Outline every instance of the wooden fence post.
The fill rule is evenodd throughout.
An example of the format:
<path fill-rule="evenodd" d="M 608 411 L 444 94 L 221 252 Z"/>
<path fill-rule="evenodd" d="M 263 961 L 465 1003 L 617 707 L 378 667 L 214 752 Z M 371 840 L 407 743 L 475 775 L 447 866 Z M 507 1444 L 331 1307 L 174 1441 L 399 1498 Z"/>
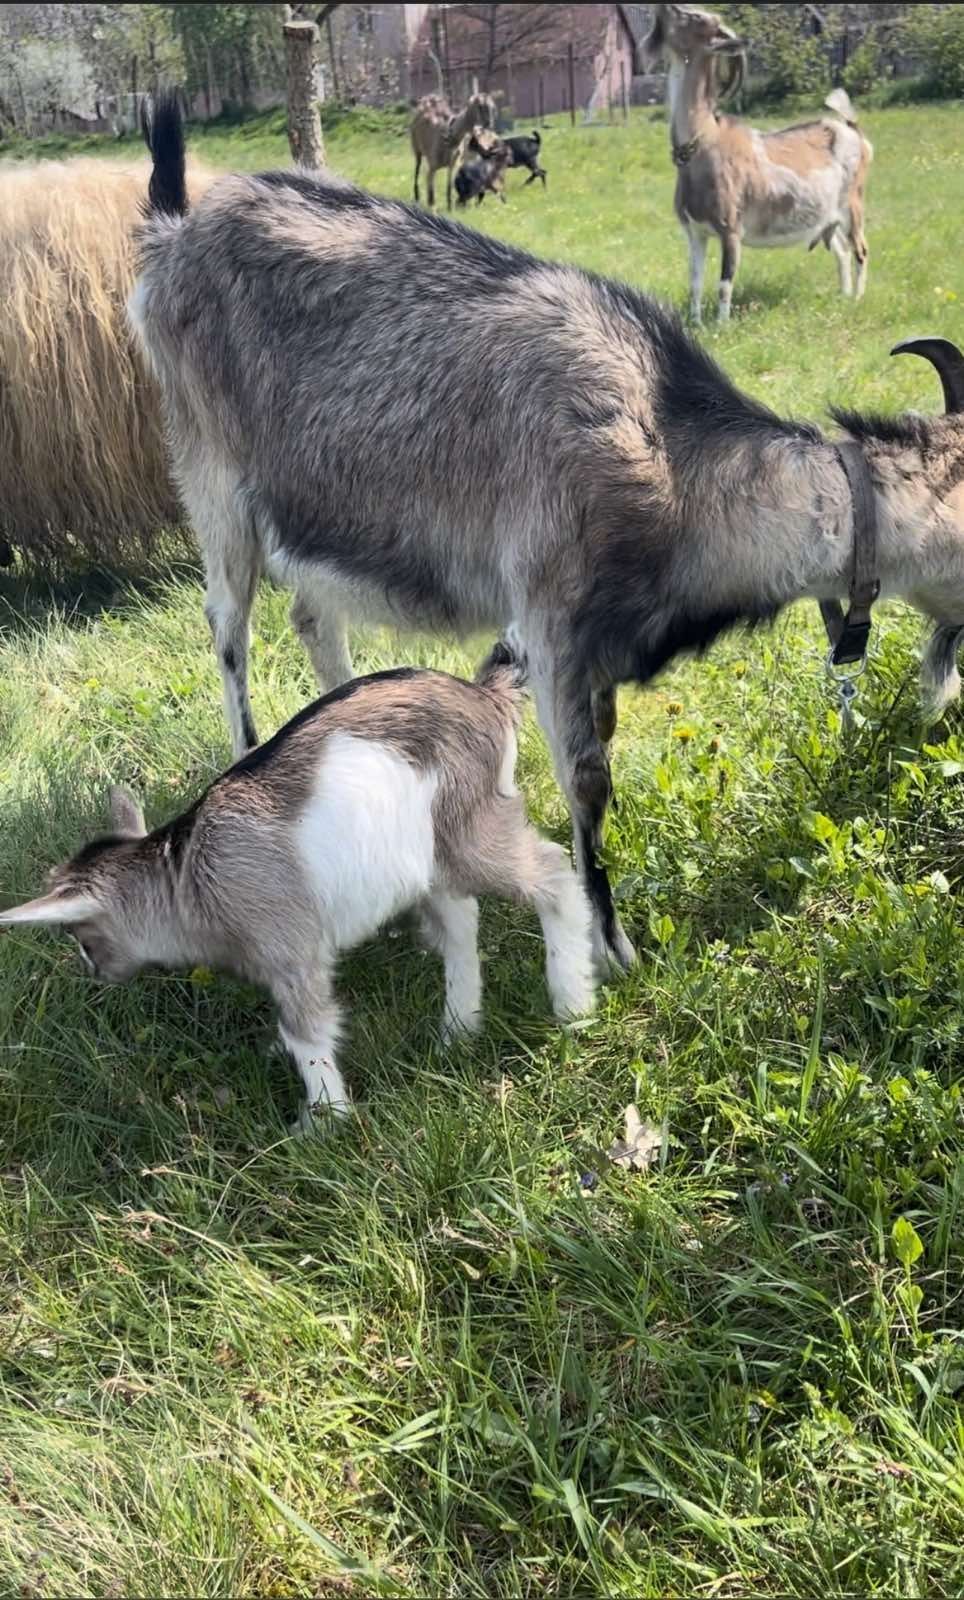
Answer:
<path fill-rule="evenodd" d="M 576 119 L 575 94 L 574 48 L 571 40 L 568 45 L 568 74 L 570 109 L 571 124 L 575 126 Z"/>
<path fill-rule="evenodd" d="M 628 121 L 628 102 L 626 78 L 626 68 L 625 59 L 621 57 L 620 64 L 621 92 L 622 116 L 624 122 Z"/>
<path fill-rule="evenodd" d="M 538 105 L 539 127 L 545 126 L 544 100 L 544 79 L 541 73 L 538 80 Z"/>

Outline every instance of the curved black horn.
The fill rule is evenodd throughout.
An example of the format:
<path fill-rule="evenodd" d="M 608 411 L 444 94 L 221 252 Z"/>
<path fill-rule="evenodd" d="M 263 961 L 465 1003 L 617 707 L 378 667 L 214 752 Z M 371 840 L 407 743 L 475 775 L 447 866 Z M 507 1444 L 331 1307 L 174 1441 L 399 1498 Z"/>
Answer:
<path fill-rule="evenodd" d="M 943 389 L 946 414 L 964 412 L 964 354 L 949 340 L 939 337 L 924 337 L 902 341 L 893 347 L 890 354 L 909 353 L 920 355 L 932 363 L 940 376 Z"/>
<path fill-rule="evenodd" d="M 719 76 L 719 98 L 721 102 L 733 98 L 742 87 L 745 79 L 746 58 L 742 50 L 732 54 L 727 54 L 726 59 L 730 69 L 724 82 L 722 72 Z"/>

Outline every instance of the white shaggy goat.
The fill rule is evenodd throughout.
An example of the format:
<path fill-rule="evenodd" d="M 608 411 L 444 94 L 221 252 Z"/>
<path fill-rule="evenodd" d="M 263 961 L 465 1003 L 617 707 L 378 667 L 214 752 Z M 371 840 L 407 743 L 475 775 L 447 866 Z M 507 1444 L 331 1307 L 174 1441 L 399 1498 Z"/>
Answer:
<path fill-rule="evenodd" d="M 943 694 L 956 685 L 954 642 L 964 614 L 964 357 L 944 339 L 914 344 L 942 373 L 949 414 L 932 418 L 836 415 L 849 440 L 840 446 L 814 426 L 785 421 L 739 391 L 670 313 L 626 285 L 544 261 L 414 206 L 371 196 L 330 176 L 288 171 L 223 179 L 190 214 L 181 179 L 184 140 L 176 107 L 159 105 L 154 128 L 156 213 L 143 230 L 141 275 L 130 310 L 162 387 L 177 478 L 206 559 L 207 605 L 236 751 L 256 742 L 247 676 L 249 611 L 262 571 L 297 590 L 291 616 L 324 685 L 351 677 L 344 618 L 358 615 L 453 631 L 515 628 L 528 658 L 535 705 L 573 814 L 577 859 L 593 905 L 596 952 L 626 965 L 633 959 L 598 854 L 610 792 L 609 752 L 618 683 L 648 681 L 681 650 L 706 648 L 723 629 L 809 597 L 828 602 L 856 591 L 857 498 L 878 524 L 874 575 L 884 594 L 905 596 L 939 624 L 927 663 Z M 850 477 L 859 470 L 864 490 L 854 499 Z"/>
<path fill-rule="evenodd" d="M 436 94 L 427 95 L 419 101 L 411 125 L 410 134 L 415 161 L 414 184 L 414 200 L 419 203 L 419 177 L 422 161 L 426 161 L 428 207 L 435 208 L 434 176 L 436 171 L 443 167 L 447 168 L 446 207 L 452 209 L 453 173 L 464 143 L 474 128 L 494 129 L 496 118 L 495 98 L 475 87 L 466 105 L 456 114 L 443 96 Z"/>
<path fill-rule="evenodd" d="M 73 932 L 89 970 L 107 981 L 122 981 L 149 964 L 178 969 L 204 962 L 266 986 L 279 1008 L 281 1041 L 296 1063 L 306 1090 L 306 1115 L 320 1102 L 344 1113 L 349 1102 L 336 1058 L 340 1014 L 332 989 L 336 959 L 404 910 L 421 908 L 423 937 L 444 959 L 446 984 L 445 1032 L 473 1031 L 480 1023 L 481 983 L 477 944 L 477 894 L 499 895 L 534 906 L 543 924 L 549 992 L 560 1019 L 586 1013 L 593 1002 L 588 905 L 561 847 L 545 840 L 528 824 L 513 778 L 519 696 L 512 657 L 498 646 L 472 685 L 443 673 L 402 669 L 359 678 L 305 709 L 266 743 L 220 777 L 188 812 L 148 834 L 139 806 L 124 789 L 112 793 L 113 836 L 95 841 L 53 872 L 47 894 L 0 915 L 0 925 L 59 924 Z"/>
<path fill-rule="evenodd" d="M 164 448 L 158 395 L 125 318 L 124 307 L 134 280 L 134 240 L 150 170 L 144 161 L 80 159 L 66 162 L 0 163 L 0 538 L 29 561 L 69 561 L 80 551 L 97 560 L 150 550 L 161 531 L 177 520 L 178 507 Z M 194 167 L 188 173 L 188 191 L 196 201 L 213 176 Z"/>
<path fill-rule="evenodd" d="M 705 259 L 710 237 L 720 239 L 722 259 L 719 304 L 719 320 L 727 320 L 742 247 L 816 246 L 820 241 L 837 256 L 841 293 L 852 295 L 851 252 L 857 261 L 856 298 L 860 298 L 866 286 L 868 254 L 863 228 L 864 187 L 873 152 L 869 141 L 860 134 L 851 104 L 843 89 L 834 90 L 825 103 L 837 115 L 766 133 L 718 112 L 718 64 L 725 60 L 732 68 L 727 93 L 742 76 L 745 43 L 710 12 L 675 4 L 660 4 L 644 48 L 652 60 L 667 54 L 670 64 L 668 84 L 672 154 L 678 173 L 674 207 L 689 243 L 691 313 L 701 321 Z"/>

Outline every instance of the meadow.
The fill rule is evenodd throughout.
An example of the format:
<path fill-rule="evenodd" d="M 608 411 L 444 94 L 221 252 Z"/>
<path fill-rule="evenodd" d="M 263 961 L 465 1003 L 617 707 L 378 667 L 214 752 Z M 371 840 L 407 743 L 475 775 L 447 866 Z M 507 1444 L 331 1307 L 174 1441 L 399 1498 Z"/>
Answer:
<path fill-rule="evenodd" d="M 360 1109 L 349 1127 L 315 1142 L 284 1137 L 299 1091 L 286 1062 L 266 1056 L 274 1019 L 263 995 L 202 970 L 105 991 L 86 978 L 69 940 L 33 931 L 0 937 L 0 1594 L 35 1597 L 437 1595 L 958 1596 L 964 1588 L 964 1024 L 964 965 L 957 900 L 964 867 L 962 710 L 923 727 L 914 682 L 924 623 L 900 605 L 881 606 L 853 733 L 843 736 L 815 606 L 795 607 L 770 632 L 728 636 L 703 662 L 680 662 L 649 690 L 622 690 L 607 850 L 640 966 L 602 992 L 597 1017 L 564 1034 L 549 1019 L 537 927 L 523 913 L 487 906 L 482 921 L 487 1023 L 478 1041 L 444 1052 L 436 1035 L 442 974 L 403 925 L 346 960 L 340 983 L 351 1021 L 342 1063 Z M 156 823 L 190 802 L 229 758 L 197 574 L 187 566 L 125 586 L 106 577 L 50 590 L 9 577 L 0 588 L 0 893 L 5 904 L 37 889 L 49 864 L 105 825 L 108 782 L 134 783 Z M 745 252 L 731 326 L 702 335 L 735 380 L 779 411 L 820 420 L 831 402 L 870 409 L 938 409 L 940 386 L 927 364 L 886 353 L 912 333 L 963 337 L 964 106 L 870 112 L 869 293 L 858 307 L 839 299 L 828 254 Z M 551 123 L 544 136 L 547 192 L 510 173 L 506 207 L 487 201 L 469 220 L 533 251 L 612 274 L 682 305 L 687 278 L 664 121 L 637 111 L 627 125 Z M 264 591 L 257 612 L 251 677 L 259 726 L 272 730 L 313 695 L 313 681 L 279 593 Z M 412 163 L 403 132 L 343 122 L 327 135 L 332 166 L 379 191 L 408 196 Z M 199 155 L 226 168 L 288 163 L 279 117 L 191 134 Z M 411 660 L 467 672 L 483 648 L 362 631 L 353 640 L 360 671 Z M 568 827 L 540 734 L 527 722 L 519 775 L 534 818 L 556 838 Z M 654 1130 L 647 1171 L 612 1165 L 605 1156 L 631 1102 Z"/>

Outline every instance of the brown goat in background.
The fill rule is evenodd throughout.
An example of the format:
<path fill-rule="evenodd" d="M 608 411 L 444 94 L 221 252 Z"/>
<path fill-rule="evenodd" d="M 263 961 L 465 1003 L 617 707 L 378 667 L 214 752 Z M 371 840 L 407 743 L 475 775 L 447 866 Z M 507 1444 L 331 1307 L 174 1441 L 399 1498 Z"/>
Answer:
<path fill-rule="evenodd" d="M 447 168 L 446 207 L 451 211 L 453 173 L 463 142 L 475 127 L 494 129 L 497 111 L 494 97 L 475 88 L 466 106 L 456 115 L 443 95 L 431 94 L 420 99 L 411 124 L 411 141 L 415 157 L 414 200 L 420 204 L 419 177 L 422 160 L 427 163 L 427 199 L 430 209 L 435 206 L 434 175 L 443 166 Z"/>
<path fill-rule="evenodd" d="M 134 280 L 134 236 L 150 170 L 146 162 L 84 159 L 63 162 L 0 164 L 0 541 L 27 561 L 66 564 L 81 554 L 95 560 L 151 551 L 163 530 L 179 521 L 178 503 L 166 462 L 158 397 L 127 326 L 123 309 Z M 194 168 L 187 181 L 198 198 L 214 176 Z"/>

